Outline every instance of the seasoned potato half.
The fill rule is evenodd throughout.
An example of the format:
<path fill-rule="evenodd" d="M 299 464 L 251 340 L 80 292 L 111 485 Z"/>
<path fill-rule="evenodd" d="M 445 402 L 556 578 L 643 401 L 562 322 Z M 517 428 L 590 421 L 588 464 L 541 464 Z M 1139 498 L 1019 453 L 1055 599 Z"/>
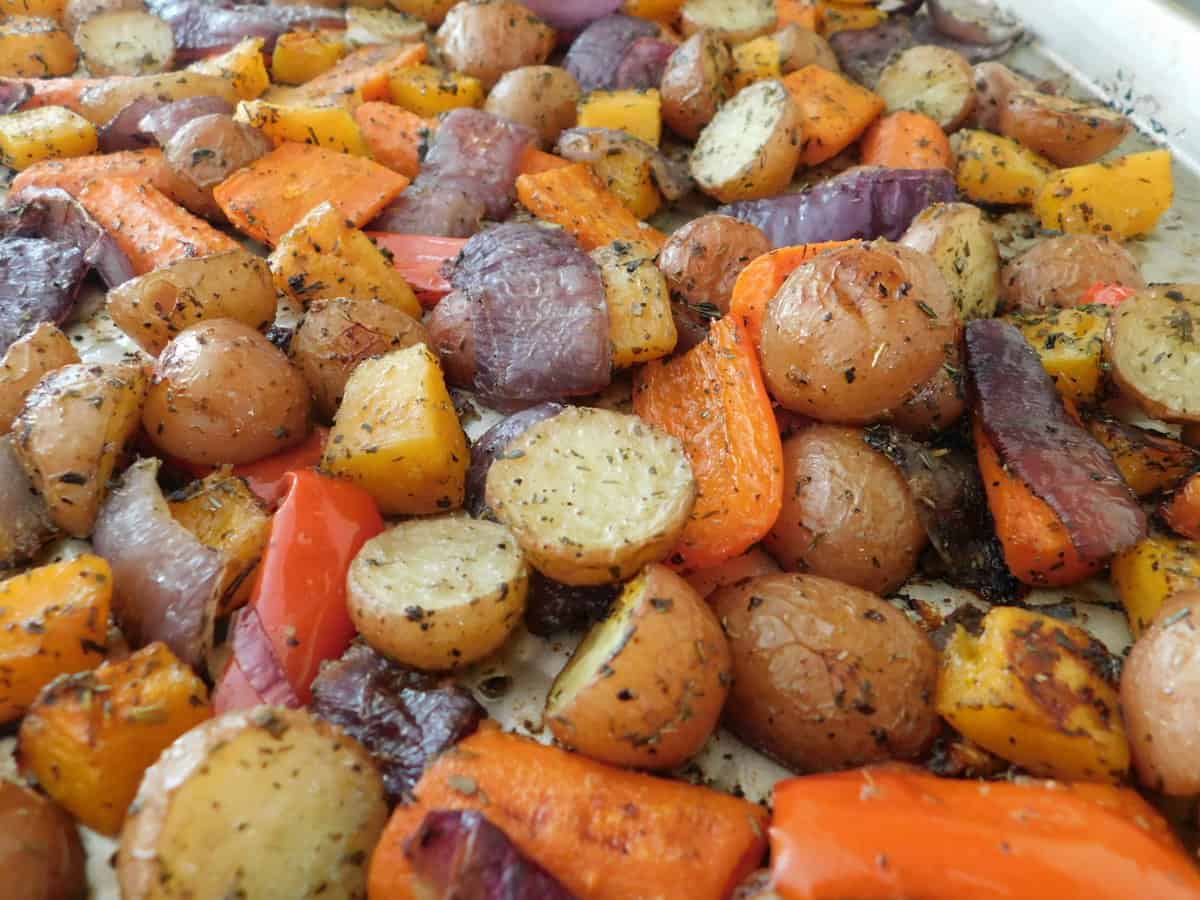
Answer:
<path fill-rule="evenodd" d="M 702 29 L 709 29 L 731 45 L 741 43 L 772 31 L 779 20 L 775 0 L 687 0 L 681 11 L 681 27 L 685 35 L 691 35 Z"/>
<path fill-rule="evenodd" d="M 575 125 L 581 90 L 575 77 L 559 66 L 535 65 L 521 67 L 505 73 L 491 90 L 483 107 L 486 111 L 536 130 L 542 147 L 552 147 L 562 131 Z"/>
<path fill-rule="evenodd" d="M 938 203 L 928 207 L 914 219 L 900 243 L 930 256 L 945 279 L 963 321 L 993 316 L 996 309 L 1000 277 L 1000 258 L 991 225 L 978 207 L 966 203 Z"/>
<path fill-rule="evenodd" d="M 1016 91 L 1036 91 L 1036 85 L 1028 79 L 1014 72 L 1001 62 L 987 61 L 974 65 L 976 100 L 972 116 L 972 126 L 992 132 L 998 132 L 1000 128 L 1000 114 L 1006 103 L 1009 95 Z"/>
<path fill-rule="evenodd" d="M 800 158 L 801 121 L 799 113 L 787 89 L 778 80 L 765 80 L 745 88 L 719 110 L 699 136 L 690 160 L 690 172 L 702 190 L 723 202 L 771 196 L 782 191 L 790 182 Z"/>
<path fill-rule="evenodd" d="M 66 365 L 79 362 L 79 355 L 70 341 L 55 325 L 44 323 L 11 345 L 0 361 L 0 433 L 6 433 L 21 410 L 26 396 L 44 375 Z"/>
<path fill-rule="evenodd" d="M 486 500 L 496 516 L 512 530 L 531 563 L 550 578 L 572 585 L 615 583 L 631 577 L 645 564 L 663 559 L 676 544 L 693 506 L 696 488 L 691 467 L 679 441 L 635 416 L 591 408 L 571 408 L 524 431 L 490 467 L 486 484 Z"/>
<path fill-rule="evenodd" d="M 85 20 L 75 31 L 74 38 L 90 73 L 97 77 L 116 75 L 132 76 L 153 74 L 168 71 L 174 60 L 174 38 L 170 24 L 147 12 L 132 10 L 119 10 L 99 13 Z"/>
<path fill-rule="evenodd" d="M 945 131 L 953 131 L 966 122 L 976 103 L 975 78 L 971 64 L 959 53 L 943 47 L 923 45 L 905 51 L 882 71 L 876 91 L 886 102 L 889 111 L 907 110 L 924 114 L 935 120 Z"/>
<path fill-rule="evenodd" d="M 706 29 L 693 35 L 676 49 L 669 58 L 660 82 L 663 120 L 675 133 L 694 141 L 733 91 L 732 75 L 733 61 L 728 47 L 715 33 Z"/>
<path fill-rule="evenodd" d="M 652 564 L 625 587 L 608 616 L 593 627 L 554 682 L 547 699 L 545 719 L 557 740 L 584 754 L 611 764 L 666 770 L 679 765 L 698 752 L 716 726 L 732 680 L 730 651 L 719 621 L 697 592 L 684 580 L 662 565 Z"/>
<path fill-rule="evenodd" d="M 260 707 L 250 711 L 230 713 L 196 727 L 173 744 L 147 772 L 123 830 L 117 860 L 118 878 L 124 900 L 161 900 L 206 897 L 285 897 L 360 898 L 365 896 L 365 864 L 388 818 L 382 781 L 373 763 L 361 746 L 334 727 L 301 711 Z"/>
<path fill-rule="evenodd" d="M 88 19 L 101 13 L 124 10 L 146 11 L 146 5 L 144 0 L 67 0 L 64 6 L 62 19 L 64 27 L 68 34 L 74 34 L 79 25 Z"/>
<path fill-rule="evenodd" d="M 1195 330 L 1200 321 L 1200 285 L 1176 285 L 1146 290 L 1123 302 L 1111 315 L 1105 345 L 1105 355 L 1114 381 L 1121 391 L 1137 402 L 1150 416 L 1180 423 L 1200 422 L 1200 355 L 1195 352 Z"/>
<path fill-rule="evenodd" d="M 1061 166 L 1074 166 L 1092 163 L 1119 145 L 1132 128 L 1129 119 L 1106 107 L 1030 90 L 1019 90 L 1009 93 L 1000 109 L 998 128 L 1001 133 L 1016 140 Z"/>
<path fill-rule="evenodd" d="M 657 264 L 668 280 L 672 293 L 691 304 L 712 303 L 722 314 L 728 312 L 735 282 L 743 269 L 756 258 L 771 251 L 774 247 L 761 229 L 752 224 L 719 214 L 708 214 L 694 219 L 674 232 L 660 252 Z"/>
<path fill-rule="evenodd" d="M 474 0 L 457 4 L 450 9 L 436 34 L 435 43 L 444 61 L 450 69 L 479 79 L 486 89 L 490 89 L 504 73 L 520 67 L 543 64 L 555 46 L 555 31 L 515 0 Z"/>
<path fill-rule="evenodd" d="M 1036 312 L 1059 307 L 1074 307 L 1084 300 L 1089 290 L 1099 282 L 1117 284 L 1137 289 L 1147 286 L 1135 258 L 1121 243 L 1108 237 L 1083 234 L 1068 234 L 1043 239 L 1004 266 L 1001 272 L 1000 297 L 1008 311 Z"/>
<path fill-rule="evenodd" d="M 460 515 L 404 521 L 366 542 L 351 565 L 347 578 L 349 612 L 357 628 L 371 646 L 400 663 L 425 670 L 446 670 L 473 663 L 499 648 L 523 618 L 530 571 L 513 536 L 503 525 Z"/>
<path fill-rule="evenodd" d="M 809 65 L 814 64 L 833 72 L 841 72 L 837 56 L 827 40 L 809 29 L 793 24 L 780 29 L 772 36 L 779 49 L 781 71 L 786 74 Z"/>

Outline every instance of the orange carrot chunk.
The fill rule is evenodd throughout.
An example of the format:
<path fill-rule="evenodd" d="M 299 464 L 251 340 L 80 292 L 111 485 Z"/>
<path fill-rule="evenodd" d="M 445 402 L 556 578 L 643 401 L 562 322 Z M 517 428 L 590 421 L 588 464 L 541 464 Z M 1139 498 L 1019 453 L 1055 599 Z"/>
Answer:
<path fill-rule="evenodd" d="M 32 86 L 33 94 L 21 105 L 22 110 L 47 106 L 62 106 L 78 113 L 82 108 L 81 98 L 84 91 L 91 87 L 111 81 L 122 80 L 128 76 L 112 76 L 108 78 L 85 78 L 63 77 L 42 79 L 38 78 L 18 79 Z"/>
<path fill-rule="evenodd" d="M 801 164 L 812 166 L 827 161 L 855 142 L 886 107 L 882 98 L 842 76 L 811 63 L 782 79 L 800 111 L 802 144 Z"/>
<path fill-rule="evenodd" d="M 391 103 L 371 102 L 362 104 L 355 110 L 354 117 L 372 157 L 381 164 L 411 179 L 415 178 L 421 168 L 422 146 L 428 144 L 437 126 L 436 121 L 424 118 Z"/>
<path fill-rule="evenodd" d="M 541 150 L 531 143 L 525 151 L 519 164 L 519 174 L 535 175 L 543 172 L 565 167 L 571 165 L 570 161 L 556 155 Z"/>
<path fill-rule="evenodd" d="M 17 199 L 25 189 L 42 188 L 59 188 L 77 198 L 87 183 L 99 178 L 129 177 L 153 186 L 169 195 L 173 176 L 158 148 L 61 159 L 51 159 L 32 165 L 16 176 L 11 185 L 12 195 Z"/>
<path fill-rule="evenodd" d="M 864 165 L 911 169 L 954 169 L 954 156 L 946 134 L 935 120 L 922 114 L 908 111 L 897 111 L 875 121 L 864 135 L 861 144 L 861 160 Z"/>
<path fill-rule="evenodd" d="M 781 509 L 783 490 L 783 465 L 781 441 L 769 396 L 763 381 L 756 350 L 743 326 L 730 315 L 711 326 L 706 340 L 670 362 L 652 361 L 640 371 L 633 396 L 635 413 L 678 438 L 683 443 L 697 481 L 697 501 L 672 560 L 691 570 L 715 566 L 746 551 L 772 528 Z"/>
<path fill-rule="evenodd" d="M 415 235 L 380 232 L 367 232 L 368 236 L 379 246 L 391 254 L 393 265 L 416 292 L 422 304 L 428 307 L 435 306 L 440 299 L 452 289 L 443 272 L 445 264 L 457 257 L 466 243 L 466 239 L 436 236 Z"/>
<path fill-rule="evenodd" d="M 1168 526 L 1177 533 L 1191 540 L 1200 540 L 1200 474 L 1193 474 L 1185 480 L 1163 504 L 1161 513 Z"/>
<path fill-rule="evenodd" d="M 390 99 L 389 78 L 396 70 L 420 64 L 425 60 L 428 52 L 424 42 L 405 45 L 383 44 L 368 46 L 348 55 L 332 68 L 302 85 L 303 94 L 313 97 L 347 98 L 360 102 L 382 101 Z"/>

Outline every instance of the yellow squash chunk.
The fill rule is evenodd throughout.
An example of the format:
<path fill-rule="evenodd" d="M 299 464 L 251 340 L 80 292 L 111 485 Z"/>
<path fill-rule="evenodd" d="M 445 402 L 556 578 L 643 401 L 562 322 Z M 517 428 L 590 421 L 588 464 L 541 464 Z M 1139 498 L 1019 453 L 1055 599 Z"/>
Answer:
<path fill-rule="evenodd" d="M 12 721 L 25 713 L 43 687 L 59 676 L 87 670 L 101 663 L 104 657 L 112 590 L 111 568 L 105 559 L 88 554 L 71 561 L 42 566 L 0 582 L 0 723 Z"/>
<path fill-rule="evenodd" d="M 348 48 L 342 36 L 328 31 L 318 30 L 304 30 L 285 33 L 279 37 L 273 52 L 271 70 L 275 82 L 292 85 L 301 84 L 329 70 L 346 55 Z"/>
<path fill-rule="evenodd" d="M 1055 309 L 1042 314 L 1016 314 L 1006 317 L 1020 329 L 1041 359 L 1043 365 L 1053 378 L 1060 393 L 1076 403 L 1087 405 L 1099 400 L 1103 379 L 1103 346 L 1111 308 L 1100 306 Z"/>
<path fill-rule="evenodd" d="M 77 68 L 78 52 L 72 40 L 54 19 L 22 15 L 13 15 L 7 18 L 0 17 L 0 77 L 45 77 L 70 75 Z"/>
<path fill-rule="evenodd" d="M 733 74 L 735 90 L 739 90 L 748 85 L 758 81 L 780 77 L 782 73 L 781 66 L 781 52 L 779 44 L 772 35 L 764 35 L 747 42 L 733 47 L 734 74 Z"/>
<path fill-rule="evenodd" d="M 594 91 L 582 99 L 578 106 L 577 122 L 579 127 L 595 127 L 622 130 L 655 146 L 659 146 L 662 131 L 661 96 L 657 89 L 637 90 Z"/>
<path fill-rule="evenodd" d="M 469 454 L 466 440 L 437 358 L 422 344 L 418 344 L 359 364 L 349 379 L 326 448 L 322 465 L 331 474 L 356 481 L 373 496 L 384 515 L 422 515 L 460 508 L 463 502 Z"/>
<path fill-rule="evenodd" d="M 1111 579 L 1128 617 L 1131 632 L 1135 638 L 1141 635 L 1152 623 L 1167 600 L 1178 592 L 1200 589 L 1200 544 L 1163 534 L 1152 534 L 1114 559 L 1111 569 Z"/>
<path fill-rule="evenodd" d="M 977 202 L 1028 205 L 1033 204 L 1054 168 L 1052 163 L 1011 139 L 979 130 L 963 130 L 953 136 L 952 144 L 956 157 L 956 178 L 959 189 L 970 199 Z"/>
<path fill-rule="evenodd" d="M 9 16 L 32 16 L 52 19 L 58 21 L 63 20 L 67 0 L 0 0 L 0 17 Z"/>
<path fill-rule="evenodd" d="M 1015 607 L 995 607 L 985 616 L 982 633 L 976 638 L 960 627 L 946 647 L 936 697 L 937 711 L 968 739 L 1000 757 L 1029 770 L 1032 774 L 1055 778 L 1111 782 L 1120 781 L 1127 772 L 1130 760 L 1128 743 L 1120 715 L 1117 691 L 1102 668 L 1108 659 L 1107 651 L 1083 630 L 1040 613 Z"/>
<path fill-rule="evenodd" d="M 1171 154 L 1166 149 L 1127 155 L 1116 160 L 1064 169 L 1048 178 L 1037 196 L 1034 209 L 1045 228 L 1071 233 L 1089 233 L 1123 239 L 1149 233 L 1173 202 L 1174 193 Z"/>
<path fill-rule="evenodd" d="M 469 75 L 441 70 L 427 65 L 419 65 L 397 70 L 388 80 L 393 103 L 423 117 L 433 117 L 457 108 L 481 106 L 485 98 L 482 81 Z"/>
<path fill-rule="evenodd" d="M 270 79 L 262 53 L 264 42 L 263 38 L 245 38 L 225 53 L 192 64 L 189 69 L 196 72 L 230 79 L 237 96 L 243 100 L 252 100 L 261 96 L 271 85 Z"/>
<path fill-rule="evenodd" d="M 202 681 L 161 643 L 154 643 L 121 661 L 103 663 L 96 670 L 62 678 L 46 687 L 21 724 L 18 756 L 22 771 L 34 775 L 44 790 L 83 824 L 105 835 L 117 835 L 145 771 L 174 740 L 212 715 L 207 689 Z"/>
<path fill-rule="evenodd" d="M 0 116 L 0 163 L 21 171 L 34 163 L 49 159 L 86 156 L 96 151 L 98 142 L 95 126 L 85 118 L 64 107 L 48 106 Z"/>
<path fill-rule="evenodd" d="M 592 168 L 612 193 L 639 219 L 647 219 L 661 208 L 662 199 L 653 178 L 649 161 L 645 155 L 637 152 L 618 148 L 591 163 Z"/>
<path fill-rule="evenodd" d="M 388 259 L 364 233 L 351 225 L 332 203 L 324 203 L 312 210 L 281 238 L 268 260 L 277 289 L 305 306 L 318 300 L 344 298 L 363 300 L 377 300 L 400 310 L 420 320 L 422 309 L 412 289 Z"/>
<path fill-rule="evenodd" d="M 882 23 L 887 17 L 886 13 L 876 8 L 851 2 L 844 3 L 825 2 L 821 4 L 821 33 L 827 37 L 842 31 L 870 29 Z"/>
<path fill-rule="evenodd" d="M 401 12 L 421 18 L 430 25 L 437 25 L 441 23 L 450 9 L 456 4 L 459 0 L 388 0 L 390 6 Z"/>
<path fill-rule="evenodd" d="M 277 105 L 261 100 L 239 102 L 235 118 L 263 131 L 277 146 L 286 142 L 314 144 L 335 151 L 357 156 L 369 156 L 369 152 L 354 118 L 346 108 L 336 106 L 296 105 Z"/>
<path fill-rule="evenodd" d="M 669 289 L 665 277 L 652 260 L 627 243 L 619 241 L 593 251 L 591 255 L 599 266 L 604 284 L 609 318 L 609 337 L 612 348 L 612 359 L 614 367 L 623 368 L 666 356 L 674 350 L 677 340 L 677 330 L 671 313 Z"/>

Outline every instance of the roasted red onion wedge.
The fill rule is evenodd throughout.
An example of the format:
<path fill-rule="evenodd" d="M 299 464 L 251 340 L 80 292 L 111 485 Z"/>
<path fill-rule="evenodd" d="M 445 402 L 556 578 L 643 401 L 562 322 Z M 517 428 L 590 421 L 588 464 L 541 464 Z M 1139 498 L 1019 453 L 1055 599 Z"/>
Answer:
<path fill-rule="evenodd" d="M 143 96 L 132 101 L 125 106 L 97 130 L 100 153 L 110 153 L 143 149 L 154 144 L 154 138 L 140 128 L 140 124 L 146 115 L 162 106 L 163 102 L 152 96 Z"/>
<path fill-rule="evenodd" d="M 247 605 L 236 612 L 231 626 L 229 640 L 231 653 L 229 665 L 235 666 L 254 696 L 254 705 L 264 704 L 298 709 L 302 704 L 288 680 L 285 672 L 275 653 L 257 610 Z M 215 696 L 218 713 L 246 707 L 240 702 L 231 702 L 231 692 L 218 690 Z M 219 684 L 226 684 L 224 676 Z"/>
<path fill-rule="evenodd" d="M 166 145 L 181 128 L 193 120 L 203 116 L 215 114 L 232 115 L 235 109 L 225 98 L 210 95 L 186 98 L 168 103 L 158 103 L 152 108 L 147 110 L 137 123 L 137 129 L 159 145 Z"/>
<path fill-rule="evenodd" d="M 35 491 L 13 448 L 11 435 L 0 438 L 0 510 L 4 511 L 0 519 L 0 567 L 6 568 L 30 559 L 55 533 L 45 502 Z"/>
<path fill-rule="evenodd" d="M 213 639 L 214 620 L 218 606 L 221 577 L 226 562 L 222 554 L 206 545 L 173 518 L 156 480 L 160 462 L 156 459 L 142 459 L 126 470 L 119 486 L 111 492 L 100 512 L 92 538 L 96 551 L 110 562 L 114 577 L 113 613 L 125 635 L 136 648 L 161 640 L 184 662 L 198 668 L 203 666 Z"/>
<path fill-rule="evenodd" d="M 466 508 L 475 516 L 479 516 L 486 506 L 484 492 L 488 472 L 493 462 L 515 438 L 522 434 L 530 427 L 561 412 L 565 407 L 557 403 L 543 403 L 515 413 L 495 424 L 470 446 L 471 460 L 466 479 Z"/>
<path fill-rule="evenodd" d="M 57 324 L 65 320 L 74 308 L 78 290 L 89 267 L 83 250 L 71 244 L 39 237 L 10 237 L 0 238 L 0 354 L 5 353 L 11 345 L 38 325 L 45 322 Z"/>
<path fill-rule="evenodd" d="M 6 114 L 18 110 L 33 95 L 33 88 L 29 83 L 16 79 L 0 78 L 0 114 Z"/>
<path fill-rule="evenodd" d="M 658 38 L 660 28 L 646 20 L 617 13 L 595 21 L 576 38 L 563 61 L 563 67 L 575 77 L 584 93 L 600 89 L 608 89 L 614 86 L 621 66 L 631 45 L 640 38 Z"/>
<path fill-rule="evenodd" d="M 577 30 L 586 26 L 595 20 L 614 14 L 622 5 L 622 0 L 523 0 L 523 5 L 529 8 L 539 17 L 556 29 Z"/>
<path fill-rule="evenodd" d="M 171 27 L 174 35 L 177 61 L 186 62 L 222 51 L 249 37 L 265 38 L 264 51 L 270 53 L 278 36 L 293 29 L 345 28 L 345 14 L 341 11 L 319 6 L 235 4 L 229 0 L 150 0 L 147 5 L 152 13 L 165 20 Z"/>
<path fill-rule="evenodd" d="M 619 64 L 613 82 L 613 88 L 618 89 L 646 90 L 659 87 L 668 60 L 676 48 L 675 44 L 653 37 L 643 37 L 637 39 L 630 44 Z"/>
<path fill-rule="evenodd" d="M 1119 472 L 1108 450 L 1069 414 L 1052 379 L 1042 365 L 1038 355 L 1015 326 L 994 318 L 972 321 L 966 330 L 966 356 L 982 428 L 994 445 L 1003 464 L 1053 510 L 1066 526 L 1076 549 L 1086 562 L 1101 562 L 1135 544 L 1146 534 L 1147 518 Z"/>

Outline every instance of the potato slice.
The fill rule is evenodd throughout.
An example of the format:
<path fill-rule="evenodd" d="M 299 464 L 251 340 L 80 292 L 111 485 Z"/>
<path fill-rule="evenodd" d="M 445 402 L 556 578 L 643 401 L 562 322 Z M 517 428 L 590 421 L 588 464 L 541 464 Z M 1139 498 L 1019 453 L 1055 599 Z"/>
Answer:
<path fill-rule="evenodd" d="M 360 898 L 366 896 L 364 866 L 388 818 L 382 782 L 375 766 L 361 746 L 334 727 L 300 711 L 261 707 L 212 719 L 181 738 L 147 772 L 121 837 L 117 860 L 118 878 L 124 900 L 175 900 L 204 897 Z"/>
<path fill-rule="evenodd" d="M 699 751 L 716 726 L 733 678 L 729 645 L 712 610 L 687 582 L 662 565 L 652 564 L 626 586 L 607 618 L 593 627 L 554 682 L 547 699 L 545 719 L 555 737 L 566 746 L 598 760 L 612 764 L 655 769 L 675 768 Z"/>
<path fill-rule="evenodd" d="M 690 140 L 696 139 L 731 93 L 733 64 L 730 50 L 720 38 L 709 30 L 702 30 L 688 39 L 669 57 L 660 84 L 662 99 L 662 116 L 664 123 L 676 133 Z"/>
<path fill-rule="evenodd" d="M 346 22 L 345 41 L 352 46 L 421 42 L 428 32 L 427 25 L 421 18 L 391 9 L 367 9 L 360 6 L 351 6 L 346 12 Z"/>
<path fill-rule="evenodd" d="M 120 10 L 131 10 L 146 11 L 146 3 L 142 0 L 66 0 L 63 10 L 62 19 L 64 27 L 68 34 L 74 34 L 76 30 L 84 21 L 98 14 Z"/>
<path fill-rule="evenodd" d="M 963 321 L 991 317 L 996 310 L 1000 280 L 1000 258 L 991 226 L 978 208 L 966 203 L 938 203 L 926 208 L 912 223 L 901 240 L 902 244 L 929 255 L 943 275 Z"/>
<path fill-rule="evenodd" d="M 970 63 L 961 54 L 943 47 L 925 45 L 910 48 L 883 70 L 876 91 L 886 102 L 889 111 L 907 110 L 924 114 L 935 120 L 946 131 L 953 131 L 966 122 L 976 103 L 974 71 Z"/>
<path fill-rule="evenodd" d="M 765 80 L 747 87 L 721 108 L 701 133 L 690 160 L 690 172 L 702 190 L 723 202 L 764 197 L 779 193 L 788 185 L 800 160 L 801 116 L 787 89 L 777 80 Z"/>
<path fill-rule="evenodd" d="M 772 31 L 778 22 L 778 16 L 775 0 L 687 0 L 681 11 L 681 27 L 685 35 L 691 35 L 703 29 L 709 29 L 727 43 L 736 44 L 745 42 Z"/>
<path fill-rule="evenodd" d="M 572 585 L 615 583 L 629 578 L 645 564 L 663 559 L 678 541 L 693 506 L 696 488 L 691 468 L 680 441 L 634 416 L 599 409 L 571 408 L 524 431 L 492 465 L 486 483 L 486 501 L 500 521 L 507 525 L 534 566 L 551 578 Z"/>
<path fill-rule="evenodd" d="M 64 366 L 81 361 L 79 355 L 68 338 L 55 325 L 43 323 L 10 346 L 0 362 L 0 434 L 10 430 L 15 419 L 22 409 L 26 396 L 46 374 Z"/>
<path fill-rule="evenodd" d="M 366 542 L 347 572 L 348 608 L 358 630 L 373 648 L 403 664 L 426 670 L 447 670 L 474 663 L 500 647 L 523 617 L 530 571 L 512 534 L 501 524 L 457 515 L 403 522 Z"/>
<path fill-rule="evenodd" d="M 91 74 L 98 77 L 117 75 L 148 75 L 168 71 L 173 64 L 175 48 L 172 29 L 167 22 L 147 12 L 132 10 L 99 13 L 85 20 L 75 31 L 75 41 Z"/>
<path fill-rule="evenodd" d="M 1106 107 L 1030 90 L 1019 90 L 1009 94 L 1000 110 L 999 129 L 1001 133 L 1017 141 L 1061 166 L 1076 166 L 1092 163 L 1120 144 L 1133 126 L 1126 117 Z"/>
<path fill-rule="evenodd" d="M 1105 344 L 1105 357 L 1111 367 L 1113 379 L 1121 391 L 1136 401 L 1150 416 L 1172 422 L 1188 423 L 1200 422 L 1200 353 L 1196 352 L 1197 331 L 1200 327 L 1200 284 L 1159 287 L 1140 292 L 1120 305 L 1111 316 Z"/>

